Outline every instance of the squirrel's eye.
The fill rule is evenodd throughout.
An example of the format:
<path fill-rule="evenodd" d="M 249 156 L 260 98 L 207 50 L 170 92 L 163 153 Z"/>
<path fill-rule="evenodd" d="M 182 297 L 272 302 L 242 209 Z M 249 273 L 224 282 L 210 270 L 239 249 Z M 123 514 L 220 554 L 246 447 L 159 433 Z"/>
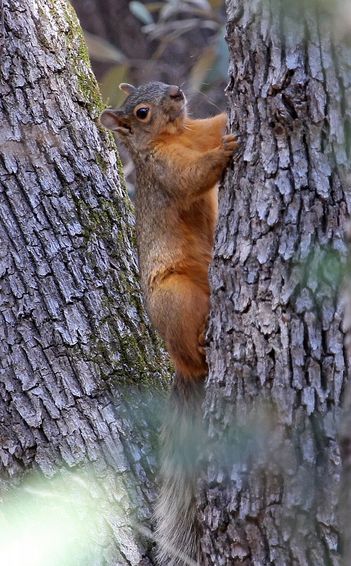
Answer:
<path fill-rule="evenodd" d="M 144 120 L 147 116 L 149 112 L 149 108 L 145 107 L 141 107 L 143 108 L 139 108 L 136 112 L 136 115 L 138 119 Z"/>

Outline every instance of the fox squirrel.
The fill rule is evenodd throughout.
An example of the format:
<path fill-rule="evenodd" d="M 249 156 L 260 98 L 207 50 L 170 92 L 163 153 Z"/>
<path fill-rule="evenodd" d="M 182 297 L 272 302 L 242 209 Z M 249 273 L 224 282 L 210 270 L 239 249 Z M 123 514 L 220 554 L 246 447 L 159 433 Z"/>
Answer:
<path fill-rule="evenodd" d="M 161 564 L 178 565 L 187 563 L 173 555 L 180 550 L 193 559 L 198 557 L 198 542 L 194 501 L 194 486 L 190 478 L 194 455 L 190 456 L 191 463 L 186 462 L 188 456 L 174 454 L 188 441 L 188 433 L 195 423 L 189 424 L 200 405 L 202 383 L 208 372 L 204 348 L 209 305 L 208 267 L 211 260 L 217 212 L 217 184 L 238 145 L 234 134 L 225 134 L 227 118 L 225 113 L 204 119 L 192 119 L 187 116 L 186 99 L 180 87 L 153 81 L 137 88 L 124 82 L 119 87 L 128 95 L 121 108 L 104 110 L 99 120 L 104 126 L 116 132 L 131 154 L 136 170 L 136 228 L 141 282 L 147 308 L 153 324 L 162 336 L 175 366 L 176 374 L 172 396 L 175 407 L 163 435 L 163 440 L 166 447 L 163 456 L 163 485 L 157 511 Z M 184 488 L 184 497 L 178 492 Z"/>
<path fill-rule="evenodd" d="M 119 87 L 129 95 L 120 109 L 105 110 L 100 117 L 101 123 L 118 134 L 132 156 L 136 170 L 136 228 L 141 280 L 148 312 L 154 325 L 161 335 L 174 362 L 177 373 L 188 379 L 202 379 L 207 372 L 204 348 L 204 339 L 209 306 L 208 268 L 212 255 L 214 233 L 217 216 L 217 197 L 216 186 L 237 145 L 234 135 L 224 134 L 227 118 L 224 113 L 211 118 L 194 120 L 187 117 L 185 96 L 179 87 L 158 82 L 152 82 L 137 88 L 124 83 Z"/>

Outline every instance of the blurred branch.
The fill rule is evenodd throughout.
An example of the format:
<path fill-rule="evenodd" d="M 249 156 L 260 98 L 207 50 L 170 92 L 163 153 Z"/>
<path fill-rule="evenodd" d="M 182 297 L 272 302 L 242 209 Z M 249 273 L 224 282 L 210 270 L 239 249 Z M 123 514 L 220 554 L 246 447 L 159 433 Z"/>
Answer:
<path fill-rule="evenodd" d="M 153 39 L 166 38 L 168 40 L 172 40 L 194 29 L 201 27 L 211 29 L 215 31 L 218 29 L 218 23 L 211 20 L 206 20 L 202 21 L 198 19 L 192 18 L 193 19 L 180 20 L 164 23 L 159 23 L 143 26 L 142 30 Z"/>
<path fill-rule="evenodd" d="M 89 51 L 90 57 L 94 60 L 104 62 L 113 62 L 123 64 L 127 62 L 126 56 L 118 49 L 112 44 L 106 40 L 94 34 L 84 31 L 85 38 Z"/>

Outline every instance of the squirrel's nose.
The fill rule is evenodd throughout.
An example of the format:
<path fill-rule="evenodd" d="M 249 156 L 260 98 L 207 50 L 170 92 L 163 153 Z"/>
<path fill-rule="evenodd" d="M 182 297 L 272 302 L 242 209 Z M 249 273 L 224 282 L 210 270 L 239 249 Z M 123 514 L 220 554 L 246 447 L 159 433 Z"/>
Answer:
<path fill-rule="evenodd" d="M 175 85 L 171 85 L 170 87 L 169 85 L 168 93 L 170 97 L 171 98 L 175 100 L 180 100 L 184 98 L 184 95 L 182 91 L 179 87 Z"/>

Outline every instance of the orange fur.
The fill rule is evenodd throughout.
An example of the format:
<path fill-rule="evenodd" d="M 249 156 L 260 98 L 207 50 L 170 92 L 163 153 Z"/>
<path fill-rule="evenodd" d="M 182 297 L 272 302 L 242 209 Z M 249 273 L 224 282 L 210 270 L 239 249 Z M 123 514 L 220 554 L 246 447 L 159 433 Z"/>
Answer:
<path fill-rule="evenodd" d="M 203 342 L 209 309 L 208 269 L 212 254 L 214 233 L 217 217 L 217 184 L 227 159 L 223 160 L 222 151 L 218 157 L 227 118 L 224 113 L 212 118 L 197 120 L 185 119 L 182 133 L 164 132 L 154 140 L 153 145 L 157 154 L 169 165 L 176 176 L 178 186 L 185 189 L 179 191 L 179 196 L 185 206 L 179 209 L 179 223 L 178 230 L 174 235 L 174 247 L 183 251 L 182 255 L 173 263 L 171 270 L 154 271 L 155 277 L 149 299 L 149 308 L 154 324 L 165 340 L 167 348 L 174 361 L 176 368 L 184 377 L 195 378 L 204 376 L 207 371 Z"/>
<path fill-rule="evenodd" d="M 181 375 L 195 379 L 206 374 L 207 368 L 204 350 L 204 337 L 209 308 L 208 266 L 211 260 L 215 227 L 217 218 L 217 184 L 237 145 L 233 134 L 224 135 L 227 117 L 224 113 L 210 118 L 193 120 L 187 117 L 184 95 L 178 87 L 154 82 L 136 89 L 130 85 L 121 85 L 130 94 L 122 107 L 115 110 L 106 110 L 101 117 L 102 123 L 120 134 L 134 160 L 137 175 L 136 220 L 141 279 L 149 313 L 154 324 L 162 336 L 178 371 Z"/>
<path fill-rule="evenodd" d="M 136 230 L 141 281 L 148 311 L 154 325 L 166 342 L 166 346 L 176 366 L 176 374 L 172 390 L 168 422 L 163 431 L 162 475 L 163 479 L 159 500 L 156 508 L 158 549 L 158 565 L 181 566 L 185 563 L 179 552 L 200 563 L 199 528 L 195 503 L 195 497 L 197 446 L 188 448 L 194 438 L 192 429 L 199 427 L 204 378 L 208 372 L 204 348 L 209 307 L 208 267 L 211 260 L 217 212 L 217 185 L 237 145 L 234 134 L 224 134 L 227 118 L 224 113 L 212 118 L 194 120 L 187 117 L 185 97 L 179 87 L 153 81 L 137 88 L 123 83 L 121 87 L 129 95 L 119 109 L 103 111 L 100 122 L 118 133 L 132 156 L 136 171 Z"/>
<path fill-rule="evenodd" d="M 209 296 L 208 287 L 195 279 L 190 266 L 184 266 L 184 273 L 170 275 L 160 282 L 150 298 L 150 307 L 154 315 L 153 322 L 165 340 L 169 352 L 174 361 L 177 370 L 185 377 L 194 379 L 202 377 L 206 373 L 207 367 L 201 341 L 201 334 L 203 334 L 209 307 Z"/>

